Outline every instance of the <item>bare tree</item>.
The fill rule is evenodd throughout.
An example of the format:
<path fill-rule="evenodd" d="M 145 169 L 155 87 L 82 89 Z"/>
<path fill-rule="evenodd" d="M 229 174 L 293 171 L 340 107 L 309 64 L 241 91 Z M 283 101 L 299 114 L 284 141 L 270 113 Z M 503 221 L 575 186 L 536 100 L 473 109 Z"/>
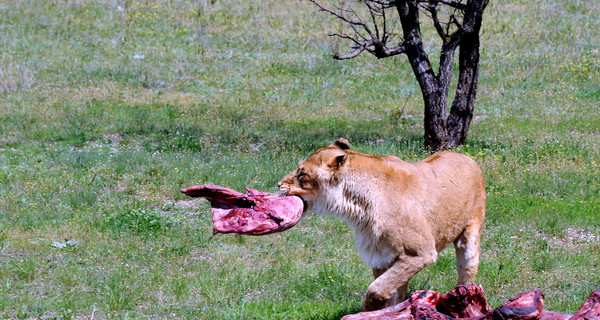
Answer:
<path fill-rule="evenodd" d="M 341 60 L 353 58 L 366 51 L 379 58 L 383 58 L 402 54 L 406 55 L 421 89 L 424 102 L 424 133 L 425 147 L 432 150 L 450 149 L 464 144 L 473 114 L 478 78 L 479 50 L 480 43 L 479 38 L 483 12 L 489 0 L 348 0 L 330 0 L 327 5 L 317 0 L 309 0 L 323 11 L 331 14 L 348 27 L 346 32 L 341 31 L 330 35 L 352 42 L 353 51 L 344 55 L 334 52 L 334 58 Z M 420 16 L 421 12 L 428 17 L 441 41 L 439 67 L 436 73 L 424 46 L 421 34 Z M 447 112 L 447 101 L 453 70 L 454 55 L 458 48 L 459 54 L 457 87 L 449 114 Z M 401 37 L 396 33 L 399 27 L 402 31 Z"/>

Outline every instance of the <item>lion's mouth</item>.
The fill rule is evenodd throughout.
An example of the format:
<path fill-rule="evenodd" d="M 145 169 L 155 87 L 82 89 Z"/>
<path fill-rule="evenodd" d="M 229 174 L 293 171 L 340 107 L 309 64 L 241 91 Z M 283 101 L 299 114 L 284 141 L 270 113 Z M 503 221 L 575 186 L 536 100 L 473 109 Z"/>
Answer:
<path fill-rule="evenodd" d="M 303 208 L 303 212 L 306 212 L 308 209 L 308 203 L 301 195 L 293 194 L 290 193 L 290 188 L 288 187 L 281 187 L 279 190 L 278 195 L 282 197 L 291 196 L 295 196 L 301 199 L 302 200 Z"/>

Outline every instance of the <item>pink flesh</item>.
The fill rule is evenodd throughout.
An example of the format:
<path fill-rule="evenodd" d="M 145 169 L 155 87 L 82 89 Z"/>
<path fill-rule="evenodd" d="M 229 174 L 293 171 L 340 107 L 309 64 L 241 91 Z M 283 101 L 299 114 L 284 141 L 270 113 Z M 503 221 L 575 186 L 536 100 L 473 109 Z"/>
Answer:
<path fill-rule="evenodd" d="M 555 312 L 544 310 L 544 296 L 539 289 L 525 291 L 510 299 L 504 304 L 492 310 L 489 306 L 481 285 L 460 285 L 445 294 L 440 294 L 434 291 L 419 291 L 411 293 L 408 299 L 394 306 L 379 310 L 359 313 L 344 316 L 341 320 L 421 320 L 425 319 L 432 320 L 592 320 L 600 320 L 600 290 L 593 291 L 574 316 Z"/>
<path fill-rule="evenodd" d="M 202 185 L 179 190 L 190 197 L 203 197 L 211 202 L 213 217 L 213 227 L 215 233 L 231 233 L 253 235 L 261 235 L 283 231 L 293 227 L 301 218 L 303 211 L 303 201 L 297 196 L 280 196 L 273 193 L 269 193 L 247 188 L 247 194 L 243 194 L 233 190 L 218 186 L 210 185 Z"/>

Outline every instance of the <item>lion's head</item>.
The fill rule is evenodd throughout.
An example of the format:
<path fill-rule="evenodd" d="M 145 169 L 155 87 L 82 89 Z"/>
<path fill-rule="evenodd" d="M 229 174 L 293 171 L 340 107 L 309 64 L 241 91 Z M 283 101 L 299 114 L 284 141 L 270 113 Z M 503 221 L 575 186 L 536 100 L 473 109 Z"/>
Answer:
<path fill-rule="evenodd" d="M 350 148 L 349 143 L 346 139 L 340 138 L 335 141 L 329 146 L 318 150 L 299 163 L 298 167 L 282 179 L 278 184 L 281 193 L 285 195 L 294 195 L 303 199 L 305 206 L 305 210 L 311 210 L 322 189 L 337 183 L 346 169 L 346 162 L 348 155 L 347 150 Z"/>

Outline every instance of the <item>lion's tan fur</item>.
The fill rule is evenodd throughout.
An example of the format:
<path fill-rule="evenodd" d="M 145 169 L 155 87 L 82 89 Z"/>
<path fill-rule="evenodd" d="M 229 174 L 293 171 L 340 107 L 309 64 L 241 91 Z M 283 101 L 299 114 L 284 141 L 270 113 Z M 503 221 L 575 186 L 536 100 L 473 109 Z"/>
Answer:
<path fill-rule="evenodd" d="M 381 308 L 403 298 L 408 280 L 428 264 L 435 262 L 438 253 L 451 243 L 455 245 L 457 256 L 457 267 L 461 284 L 474 282 L 479 260 L 479 238 L 484 222 L 486 198 L 483 175 L 477 164 L 467 156 L 450 152 L 437 153 L 422 161 L 414 163 L 406 162 L 394 156 L 374 156 L 351 151 L 346 140 L 338 139 L 331 146 L 320 149 L 301 162 L 299 167 L 280 181 L 280 189 L 284 194 L 301 196 L 309 210 L 336 216 L 345 221 L 355 232 L 358 249 L 363 260 L 371 266 L 376 279 L 369 287 L 364 303 L 365 309 L 370 310 Z"/>

